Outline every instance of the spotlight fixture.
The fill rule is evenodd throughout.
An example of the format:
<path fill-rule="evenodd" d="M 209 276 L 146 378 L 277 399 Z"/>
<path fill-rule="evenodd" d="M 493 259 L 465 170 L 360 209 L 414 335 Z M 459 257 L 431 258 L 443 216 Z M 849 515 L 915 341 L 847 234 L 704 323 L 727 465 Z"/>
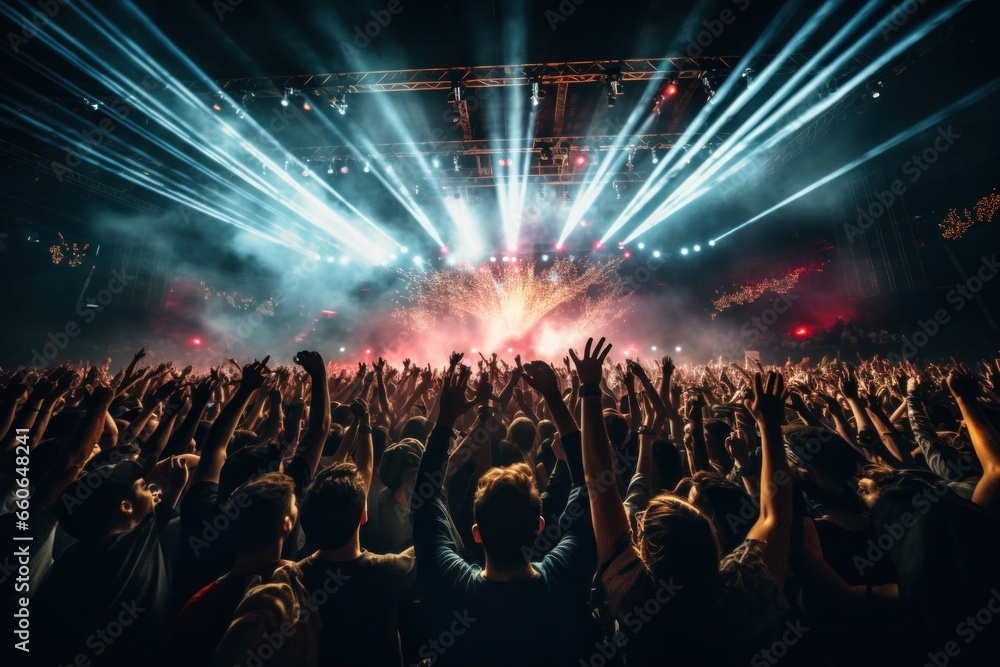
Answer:
<path fill-rule="evenodd" d="M 607 86 L 608 90 L 607 95 L 607 99 L 608 107 L 614 107 L 617 100 L 617 98 L 623 94 L 623 89 L 620 70 L 608 73 L 607 78 Z"/>
<path fill-rule="evenodd" d="M 460 159 L 457 153 L 453 155 L 453 168 L 455 172 L 461 172 Z"/>
<path fill-rule="evenodd" d="M 432 159 L 432 164 L 433 168 L 437 169 L 440 168 L 440 159 L 436 156 L 435 155 Z"/>
<path fill-rule="evenodd" d="M 693 250 L 696 252 L 700 252 L 701 250 L 701 246 L 696 244 L 696 245 L 693 246 Z"/>
<path fill-rule="evenodd" d="M 616 196 L 616 200 L 620 200 L 622 195 L 620 185 L 617 177 L 613 182 L 613 186 Z"/>
<path fill-rule="evenodd" d="M 346 115 L 348 106 L 347 99 L 347 90 L 341 89 L 329 100 L 331 108 L 335 108 L 340 115 Z"/>
<path fill-rule="evenodd" d="M 333 165 L 333 161 L 331 161 L 331 163 L 327 170 L 327 174 L 333 174 L 334 172 Z"/>
<path fill-rule="evenodd" d="M 708 103 L 714 103 L 714 99 L 716 91 L 713 86 L 711 81 L 707 75 L 703 75 L 700 80 L 705 88 Z"/>
<path fill-rule="evenodd" d="M 575 159 L 575 165 L 578 167 L 585 167 L 588 163 L 588 159 L 587 155 L 583 153 L 579 153 Z"/>
<path fill-rule="evenodd" d="M 99 107 L 99 101 L 92 101 L 87 98 L 83 98 L 83 102 L 86 107 L 94 111 L 97 111 Z"/>
<path fill-rule="evenodd" d="M 349 167 L 347 163 L 345 162 L 340 168 L 340 172 L 341 174 L 345 174 L 349 173 Z"/>
<path fill-rule="evenodd" d="M 747 88 L 751 88 L 753 83 L 753 77 L 755 74 L 755 70 L 751 67 L 747 67 L 743 72 L 741 76 L 746 80 Z"/>
<path fill-rule="evenodd" d="M 634 144 L 630 144 L 627 148 L 627 157 L 626 168 L 627 172 L 632 172 L 634 168 L 634 160 L 635 156 L 636 148 Z"/>
<path fill-rule="evenodd" d="M 655 258 L 659 258 L 661 257 L 661 253 L 659 250 L 655 250 L 653 253 L 653 257 Z"/>
<path fill-rule="evenodd" d="M 688 248 L 685 247 L 680 250 L 681 255 L 687 255 L 689 252 Z"/>
<path fill-rule="evenodd" d="M 285 88 L 281 100 L 281 105 L 285 107 L 289 106 L 289 97 L 294 94 L 294 90 L 290 88 Z"/>
<path fill-rule="evenodd" d="M 657 164 L 659 160 L 658 158 L 657 151 L 655 146 L 654 146 L 650 148 L 651 163 L 652 162 L 653 164 Z"/>
<path fill-rule="evenodd" d="M 365 174 L 370 172 L 370 162 L 366 160 L 365 163 L 363 170 Z"/>
<path fill-rule="evenodd" d="M 548 161 L 552 160 L 553 156 L 552 148 L 550 144 L 542 144 L 540 148 L 539 158 L 543 161 Z"/>
<path fill-rule="evenodd" d="M 529 98 L 532 106 L 535 107 L 539 106 L 541 100 L 545 98 L 545 91 L 540 88 L 540 81 L 536 80 L 532 80 L 529 85 L 530 89 L 530 96 Z"/>
<path fill-rule="evenodd" d="M 715 246 L 716 242 L 714 239 L 713 240 L 709 240 L 708 245 L 711 246 Z"/>
<path fill-rule="evenodd" d="M 218 102 L 214 103 L 212 107 L 214 111 L 219 112 L 223 109 L 222 108 Z"/>
<path fill-rule="evenodd" d="M 641 250 L 645 248 L 645 244 L 643 242 L 639 242 L 641 243 L 638 243 L 637 248 Z"/>
<path fill-rule="evenodd" d="M 308 101 L 304 101 L 306 102 L 303 102 L 302 109 L 307 112 L 311 111 L 312 107 L 311 105 Z"/>
<path fill-rule="evenodd" d="M 884 82 L 881 80 L 876 80 L 878 81 L 868 83 L 866 87 L 868 92 L 872 99 L 878 99 L 881 95 L 881 90 L 884 86 Z"/>

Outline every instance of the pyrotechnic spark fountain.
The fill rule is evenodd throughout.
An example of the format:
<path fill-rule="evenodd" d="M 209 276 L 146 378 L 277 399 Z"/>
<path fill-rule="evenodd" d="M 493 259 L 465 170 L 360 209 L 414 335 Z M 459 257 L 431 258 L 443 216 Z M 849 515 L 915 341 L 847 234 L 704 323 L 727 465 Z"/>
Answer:
<path fill-rule="evenodd" d="M 630 308 L 626 285 L 618 275 L 620 260 L 597 264 L 580 263 L 560 258 L 551 264 L 539 265 L 516 262 L 433 272 L 402 272 L 410 287 L 409 294 L 393 315 L 408 328 L 436 341 L 444 348 L 464 350 L 473 347 L 485 351 L 513 349 L 518 353 L 542 357 L 563 349 L 568 342 L 585 337 L 593 330 L 613 331 Z"/>

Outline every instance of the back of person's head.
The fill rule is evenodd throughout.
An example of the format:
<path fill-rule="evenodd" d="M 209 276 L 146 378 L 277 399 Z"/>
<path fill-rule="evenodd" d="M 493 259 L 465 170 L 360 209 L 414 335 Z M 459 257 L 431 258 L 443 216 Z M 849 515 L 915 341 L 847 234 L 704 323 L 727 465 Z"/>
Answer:
<path fill-rule="evenodd" d="M 629 434 L 628 422 L 621 414 L 613 410 L 604 410 L 604 418 L 605 426 L 611 444 L 616 448 L 620 447 L 628 440 Z"/>
<path fill-rule="evenodd" d="M 239 486 L 250 480 L 270 472 L 279 472 L 281 467 L 281 448 L 277 441 L 272 441 L 246 446 L 232 454 L 228 456 L 220 472 L 219 483 L 219 500 L 225 500 Z"/>
<path fill-rule="evenodd" d="M 683 467 L 681 455 L 676 446 L 667 440 L 657 438 L 653 443 L 652 456 L 654 465 L 660 474 L 664 488 L 670 489 L 675 487 L 680 481 L 683 476 Z"/>
<path fill-rule="evenodd" d="M 300 521 L 307 538 L 320 549 L 327 550 L 344 546 L 358 530 L 366 514 L 366 491 L 363 479 L 357 467 L 352 463 L 340 463 L 321 470 L 306 490 L 301 504 Z"/>
<path fill-rule="evenodd" d="M 344 430 L 339 424 L 333 423 L 331 427 L 324 445 L 323 456 L 331 456 L 335 454 L 342 441 Z"/>
<path fill-rule="evenodd" d="M 712 524 L 706 516 L 690 503 L 666 491 L 652 498 L 639 517 L 637 543 L 640 557 L 648 570 L 656 576 L 665 580 L 675 576 L 682 585 L 713 586 L 718 584 L 719 550 Z"/>
<path fill-rule="evenodd" d="M 413 481 L 424 451 L 423 445 L 415 439 L 407 438 L 389 447 L 385 451 L 379 471 L 379 479 L 390 491 L 394 491 L 404 485 Z"/>
<path fill-rule="evenodd" d="M 138 445 L 134 443 L 129 443 L 105 449 L 95 455 L 87 462 L 86 467 L 89 471 L 104 465 L 113 464 L 128 460 L 137 460 L 141 451 Z"/>
<path fill-rule="evenodd" d="M 707 438 L 713 439 L 719 442 L 724 442 L 730 435 L 732 431 L 731 427 L 726 421 L 719 419 L 709 419 L 704 424 L 704 431 Z"/>
<path fill-rule="evenodd" d="M 689 494 L 689 501 L 707 516 L 712 522 L 723 553 L 729 553 L 744 540 L 755 518 L 739 521 L 730 521 L 730 517 L 743 517 L 754 505 L 752 500 L 742 487 L 713 472 L 699 471 L 692 478 L 692 488 Z"/>
<path fill-rule="evenodd" d="M 538 436 L 541 441 L 554 438 L 557 430 L 554 423 L 550 420 L 542 420 L 538 422 L 537 427 Z"/>
<path fill-rule="evenodd" d="M 425 417 L 419 416 L 414 416 L 407 420 L 403 427 L 402 431 L 400 435 L 400 440 L 407 438 L 412 438 L 418 440 L 421 444 L 426 444 L 427 438 L 430 432 L 430 423 Z"/>
<path fill-rule="evenodd" d="M 229 455 L 239 451 L 254 441 L 258 437 L 254 431 L 246 429 L 238 429 L 234 434 L 231 443 L 228 448 Z"/>
<path fill-rule="evenodd" d="M 287 537 L 291 532 L 296 520 L 298 512 L 295 501 L 294 481 L 284 473 L 272 472 L 253 479 L 236 488 L 227 501 L 228 509 L 235 517 L 233 521 L 233 534 L 236 548 L 241 551 L 251 552 L 267 548 L 280 538 Z"/>
<path fill-rule="evenodd" d="M 523 454 L 527 455 L 532 452 L 536 438 L 537 432 L 535 424 L 529 419 L 525 417 L 521 417 L 514 420 L 508 428 L 507 438 L 509 442 L 518 448 Z"/>
<path fill-rule="evenodd" d="M 331 423 L 346 426 L 350 424 L 352 420 L 352 414 L 350 405 L 344 404 L 334 403 L 331 412 Z"/>
<path fill-rule="evenodd" d="M 539 530 L 539 521 L 541 514 L 541 498 L 534 484 L 534 475 L 526 464 L 521 463 L 508 467 L 491 469 L 480 478 L 474 500 L 474 537 L 482 543 L 490 565 L 500 570 L 512 570 L 524 566 L 527 561 L 527 556 Z"/>

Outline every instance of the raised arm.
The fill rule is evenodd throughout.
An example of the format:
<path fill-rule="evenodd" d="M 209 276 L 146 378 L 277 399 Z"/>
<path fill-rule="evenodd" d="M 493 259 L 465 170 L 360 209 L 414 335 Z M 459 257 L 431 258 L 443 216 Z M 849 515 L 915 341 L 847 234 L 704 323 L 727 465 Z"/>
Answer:
<path fill-rule="evenodd" d="M 316 473 L 331 426 L 331 406 L 326 367 L 321 355 L 314 351 L 300 351 L 294 359 L 308 373 L 311 383 L 311 391 L 309 424 L 296 453 L 296 458 L 302 458 L 307 464 L 312 475 Z"/>
<path fill-rule="evenodd" d="M 255 391 L 261 387 L 270 371 L 266 366 L 269 356 L 260 362 L 256 361 L 244 367 L 240 383 L 235 393 L 214 421 L 203 446 L 199 462 L 191 476 L 191 484 L 202 482 L 218 482 L 222 467 L 226 459 L 226 449 L 235 432 L 239 419 L 249 403 Z"/>
<path fill-rule="evenodd" d="M 760 511 L 758 519 L 748 534 L 748 538 L 765 542 L 765 557 L 770 573 L 780 588 L 783 584 L 787 573 L 791 535 L 793 490 L 781 430 L 784 419 L 784 405 L 785 401 L 784 380 L 780 374 L 769 372 L 765 380 L 758 372 L 754 379 L 754 398 L 745 402 L 760 430 L 762 437 L 762 462 L 760 478 Z"/>
<path fill-rule="evenodd" d="M 967 427 L 974 448 L 983 468 L 983 474 L 975 488 L 972 501 L 995 514 L 1000 514 L 1000 434 L 987 417 L 979 400 L 979 385 L 975 378 L 962 372 L 952 370 L 947 378 L 948 386 L 954 396 Z"/>
<path fill-rule="evenodd" d="M 589 496 L 597 548 L 598 563 L 604 563 L 614 555 L 615 546 L 623 536 L 629 533 L 629 522 L 618 487 L 612 449 L 605 427 L 601 402 L 600 382 L 602 377 L 604 361 L 612 346 L 605 346 L 605 339 L 601 338 L 595 346 L 592 337 L 587 343 L 581 359 L 572 348 L 569 353 L 576 366 L 581 383 L 581 402 L 583 465 Z"/>

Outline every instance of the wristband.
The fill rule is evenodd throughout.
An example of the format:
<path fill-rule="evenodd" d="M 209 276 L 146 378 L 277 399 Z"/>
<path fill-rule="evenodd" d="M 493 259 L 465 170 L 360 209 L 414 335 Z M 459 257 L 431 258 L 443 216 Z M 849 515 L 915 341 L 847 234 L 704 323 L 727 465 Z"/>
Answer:
<path fill-rule="evenodd" d="M 580 387 L 579 394 L 580 398 L 591 397 L 598 397 L 602 395 L 602 391 L 599 384 L 585 384 Z"/>
<path fill-rule="evenodd" d="M 636 431 L 640 435 L 654 435 L 654 432 L 652 428 L 648 426 L 642 426 Z"/>
<path fill-rule="evenodd" d="M 360 433 L 367 434 L 373 434 L 373 428 L 370 423 L 368 424 L 364 424 L 359 427 Z"/>

